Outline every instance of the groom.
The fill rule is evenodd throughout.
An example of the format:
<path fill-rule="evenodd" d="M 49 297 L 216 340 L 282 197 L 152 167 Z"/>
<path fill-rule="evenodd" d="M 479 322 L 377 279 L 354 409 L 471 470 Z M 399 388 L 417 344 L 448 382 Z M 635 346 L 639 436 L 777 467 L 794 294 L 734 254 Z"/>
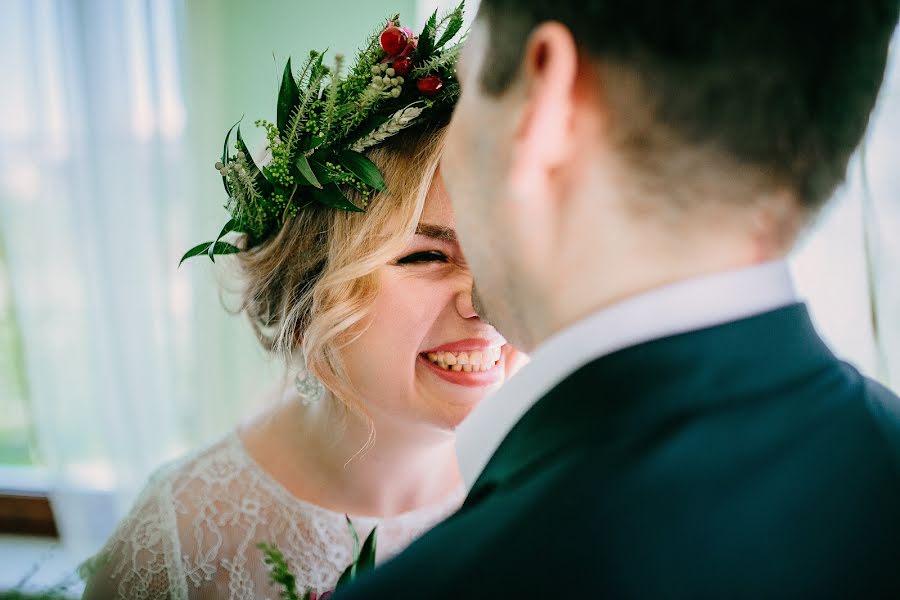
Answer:
<path fill-rule="evenodd" d="M 660 1 L 484 0 L 459 67 L 463 93 L 448 136 L 443 172 L 455 206 L 458 232 L 474 275 L 482 313 L 514 344 L 532 354 L 532 362 L 473 414 L 462 433 L 482 445 L 467 468 L 479 474 L 462 509 L 399 556 L 340 594 L 337 599 L 376 598 L 900 598 L 900 400 L 835 357 L 814 331 L 806 309 L 796 298 L 784 256 L 845 176 L 847 162 L 863 135 L 883 77 L 888 46 L 898 15 L 898 0 Z"/>

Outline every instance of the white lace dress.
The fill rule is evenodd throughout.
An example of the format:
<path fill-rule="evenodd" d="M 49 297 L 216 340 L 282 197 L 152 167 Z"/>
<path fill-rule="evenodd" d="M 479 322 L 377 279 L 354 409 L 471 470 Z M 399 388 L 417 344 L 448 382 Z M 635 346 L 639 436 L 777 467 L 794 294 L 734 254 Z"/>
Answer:
<path fill-rule="evenodd" d="M 344 515 L 295 498 L 248 455 L 236 431 L 212 446 L 162 468 L 153 475 L 130 512 L 117 527 L 101 552 L 86 563 L 84 571 L 90 579 L 85 598 L 172 599 L 279 599 L 279 589 L 270 584 L 258 542 L 274 543 L 283 553 L 296 577 L 301 594 L 308 588 L 321 593 L 333 588 L 340 574 L 352 560 L 352 540 Z M 420 535 L 452 513 L 462 504 L 464 493 L 462 486 L 444 503 L 388 518 L 351 517 L 361 541 L 378 525 L 377 562 L 381 562 L 402 550 Z"/>

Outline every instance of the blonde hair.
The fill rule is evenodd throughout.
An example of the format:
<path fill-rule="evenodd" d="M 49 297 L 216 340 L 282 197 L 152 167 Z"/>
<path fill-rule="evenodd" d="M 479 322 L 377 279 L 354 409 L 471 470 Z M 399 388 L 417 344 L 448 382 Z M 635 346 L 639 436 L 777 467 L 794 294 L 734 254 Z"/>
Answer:
<path fill-rule="evenodd" d="M 298 348 L 310 373 L 320 380 L 346 408 L 368 417 L 359 392 L 349 379 L 341 357 L 341 349 L 362 334 L 369 322 L 369 309 L 378 291 L 376 271 L 402 251 L 414 234 L 439 161 L 445 127 L 422 131 L 402 132 L 384 144 L 369 151 L 367 155 L 378 167 L 386 181 L 386 190 L 370 199 L 366 213 L 353 213 L 317 205 L 305 207 L 285 223 L 276 236 L 259 247 L 237 255 L 239 272 L 243 283 L 241 309 L 246 313 L 260 342 L 270 352 L 283 358 L 288 366 L 295 362 Z M 359 205 L 362 199 L 350 193 L 349 198 Z"/>

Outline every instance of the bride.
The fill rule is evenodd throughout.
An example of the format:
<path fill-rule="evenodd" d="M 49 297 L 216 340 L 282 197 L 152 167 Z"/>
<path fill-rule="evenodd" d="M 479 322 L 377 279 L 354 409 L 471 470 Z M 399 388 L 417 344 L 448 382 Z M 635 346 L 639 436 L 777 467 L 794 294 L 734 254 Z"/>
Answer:
<path fill-rule="evenodd" d="M 289 376 L 271 395 L 269 408 L 258 418 L 237 428 L 217 443 L 157 470 L 104 549 L 86 565 L 89 578 L 84 598 L 265 598 L 279 595 L 270 584 L 259 542 L 275 544 L 285 556 L 301 590 L 330 590 L 352 559 L 353 543 L 344 516 L 348 514 L 361 538 L 378 525 L 378 561 L 395 554 L 462 504 L 464 490 L 456 461 L 453 430 L 480 400 L 502 384 L 516 360 L 516 353 L 472 308 L 472 281 L 454 234 L 454 218 L 438 170 L 447 116 L 454 100 L 453 48 L 430 48 L 432 64 L 445 60 L 434 74 L 420 74 L 414 86 L 415 64 L 426 57 L 417 56 L 416 38 L 392 21 L 361 57 L 340 88 L 335 102 L 339 116 L 341 103 L 349 104 L 354 75 L 367 68 L 366 89 L 376 89 L 389 118 L 364 137 L 343 180 L 333 173 L 345 198 L 366 212 L 315 195 L 328 187 L 317 151 L 305 153 L 312 177 L 305 168 L 292 174 L 313 202 L 297 202 L 295 192 L 282 210 L 257 212 L 276 225 L 253 228 L 251 203 L 284 202 L 275 184 L 264 198 L 270 177 L 278 183 L 278 160 L 296 157 L 285 144 L 294 142 L 285 128 L 263 123 L 269 129 L 271 160 L 267 168 L 257 173 L 241 139 L 234 158 L 226 155 L 221 166 L 236 220 L 244 220 L 238 243 L 244 249 L 233 257 L 243 284 L 243 307 L 265 348 L 287 360 Z M 300 96 L 320 83 L 314 81 L 322 59 L 314 54 L 299 80 L 289 65 L 279 98 L 292 91 L 290 76 Z M 399 115 L 417 114 L 402 132 L 383 126 Z M 242 196 L 240 178 L 256 177 L 257 196 Z M 212 254 L 238 250 L 226 242 L 212 243 Z M 340 133 L 336 144 L 346 144 L 349 134 Z"/>

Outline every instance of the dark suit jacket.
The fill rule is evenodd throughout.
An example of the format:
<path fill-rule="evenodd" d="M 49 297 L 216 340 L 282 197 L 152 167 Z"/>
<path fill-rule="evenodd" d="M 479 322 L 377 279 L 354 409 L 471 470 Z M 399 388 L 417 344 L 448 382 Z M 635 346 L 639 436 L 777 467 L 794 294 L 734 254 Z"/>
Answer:
<path fill-rule="evenodd" d="M 834 357 L 815 332 L 803 305 L 794 305 L 750 318 L 638 345 L 601 358 L 575 372 L 533 406 L 504 440 L 475 484 L 462 509 L 394 559 L 335 596 L 338 600 L 415 598 L 430 599 L 592 597 L 605 598 L 900 598 L 900 403 L 897 396 Z"/>

